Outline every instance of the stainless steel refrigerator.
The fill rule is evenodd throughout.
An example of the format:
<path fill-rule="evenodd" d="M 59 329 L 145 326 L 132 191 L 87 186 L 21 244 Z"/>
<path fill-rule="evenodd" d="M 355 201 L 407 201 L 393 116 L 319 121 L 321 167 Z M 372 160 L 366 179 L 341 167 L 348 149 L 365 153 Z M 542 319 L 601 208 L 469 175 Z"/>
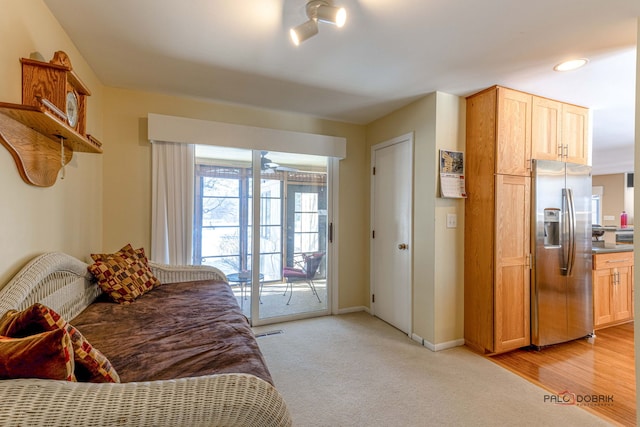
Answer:
<path fill-rule="evenodd" d="M 554 161 L 534 160 L 532 184 L 532 246 L 533 264 L 531 286 L 531 339 L 534 346 L 540 347 L 572 340 L 593 334 L 592 273 L 592 235 L 591 224 L 592 186 L 591 167 L 577 164 Z"/>

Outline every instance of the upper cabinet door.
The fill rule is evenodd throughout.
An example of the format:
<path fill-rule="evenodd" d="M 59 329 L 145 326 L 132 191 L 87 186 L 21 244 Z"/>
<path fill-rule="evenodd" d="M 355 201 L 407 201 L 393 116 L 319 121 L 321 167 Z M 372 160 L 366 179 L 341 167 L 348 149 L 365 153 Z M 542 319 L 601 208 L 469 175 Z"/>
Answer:
<path fill-rule="evenodd" d="M 505 88 L 498 87 L 498 95 L 497 116 L 496 173 L 521 176 L 530 176 L 531 166 L 531 123 L 532 95 Z"/>
<path fill-rule="evenodd" d="M 589 109 L 540 97 L 533 96 L 532 127 L 532 159 L 556 160 L 589 165 L 590 140 L 589 119 Z"/>
<path fill-rule="evenodd" d="M 562 131 L 561 120 L 563 103 L 542 97 L 533 96 L 532 125 L 532 142 L 533 150 L 532 159 L 555 160 L 562 160 L 563 154 L 561 138 Z"/>
<path fill-rule="evenodd" d="M 589 110 L 586 108 L 568 104 L 562 104 L 562 142 L 565 151 L 564 156 L 565 161 L 580 164 L 589 164 L 590 137 L 589 118 Z"/>

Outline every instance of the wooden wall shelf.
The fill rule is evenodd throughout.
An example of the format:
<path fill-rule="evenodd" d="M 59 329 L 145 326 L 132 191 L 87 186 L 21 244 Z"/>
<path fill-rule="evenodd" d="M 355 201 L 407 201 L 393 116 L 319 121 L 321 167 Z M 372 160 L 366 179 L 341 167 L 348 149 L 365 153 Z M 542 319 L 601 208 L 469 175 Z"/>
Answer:
<path fill-rule="evenodd" d="M 4 103 L 0 102 L 0 141 L 10 152 L 15 161 L 21 176 L 27 183 L 42 187 L 48 187 L 55 184 L 60 169 L 71 160 L 74 151 L 94 153 L 102 153 L 101 143 L 89 135 L 85 137 L 70 127 L 60 118 L 44 106 L 40 108 L 28 105 Z M 62 159 L 61 138 L 64 144 L 64 163 Z"/>
<path fill-rule="evenodd" d="M 102 144 L 86 132 L 87 101 L 90 91 L 80 80 L 73 70 L 69 56 L 64 51 L 57 51 L 49 62 L 24 58 L 20 60 L 22 68 L 22 104 L 16 104 L 0 102 L 0 143 L 8 149 L 12 156 L 24 181 L 35 186 L 46 187 L 54 185 L 60 171 L 72 158 L 73 152 L 102 153 Z"/>
<path fill-rule="evenodd" d="M 76 152 L 102 153 L 101 143 L 97 140 L 89 135 L 86 138 L 75 130 L 69 127 L 67 123 L 58 118 L 44 107 L 40 108 L 32 106 L 20 104 L 13 104 L 0 102 L 0 113 L 5 115 L 40 133 L 45 136 L 59 142 L 60 135 L 65 141 L 65 147 Z"/>

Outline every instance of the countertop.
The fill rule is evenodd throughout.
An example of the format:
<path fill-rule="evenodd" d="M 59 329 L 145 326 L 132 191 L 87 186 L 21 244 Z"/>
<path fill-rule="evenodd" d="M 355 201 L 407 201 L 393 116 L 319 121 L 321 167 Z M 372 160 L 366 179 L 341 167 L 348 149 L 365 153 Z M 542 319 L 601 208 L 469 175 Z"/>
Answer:
<path fill-rule="evenodd" d="M 633 232 L 635 227 L 631 226 L 630 226 L 622 228 L 617 226 L 597 226 L 595 225 L 591 227 L 594 230 L 617 231 L 615 232 Z"/>
<path fill-rule="evenodd" d="M 605 241 L 598 241 L 597 243 L 595 240 L 592 244 L 592 253 L 595 254 L 605 253 L 626 252 L 631 252 L 635 249 L 633 244 L 618 244 L 613 247 L 605 247 Z"/>

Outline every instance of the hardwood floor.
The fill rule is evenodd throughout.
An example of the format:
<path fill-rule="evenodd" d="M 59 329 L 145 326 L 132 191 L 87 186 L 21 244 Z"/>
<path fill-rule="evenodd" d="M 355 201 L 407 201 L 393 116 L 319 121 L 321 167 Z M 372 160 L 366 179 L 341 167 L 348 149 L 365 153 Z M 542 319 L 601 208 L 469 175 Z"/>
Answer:
<path fill-rule="evenodd" d="M 581 339 L 568 343 L 546 347 L 539 351 L 534 349 L 522 349 L 507 353 L 488 357 L 494 362 L 553 393 L 549 396 L 550 404 L 557 404 L 571 398 L 573 394 L 578 405 L 612 422 L 625 426 L 636 426 L 636 402 L 634 340 L 634 323 L 625 324 L 598 330 L 594 340 Z M 591 403 L 596 399 L 599 403 Z"/>

